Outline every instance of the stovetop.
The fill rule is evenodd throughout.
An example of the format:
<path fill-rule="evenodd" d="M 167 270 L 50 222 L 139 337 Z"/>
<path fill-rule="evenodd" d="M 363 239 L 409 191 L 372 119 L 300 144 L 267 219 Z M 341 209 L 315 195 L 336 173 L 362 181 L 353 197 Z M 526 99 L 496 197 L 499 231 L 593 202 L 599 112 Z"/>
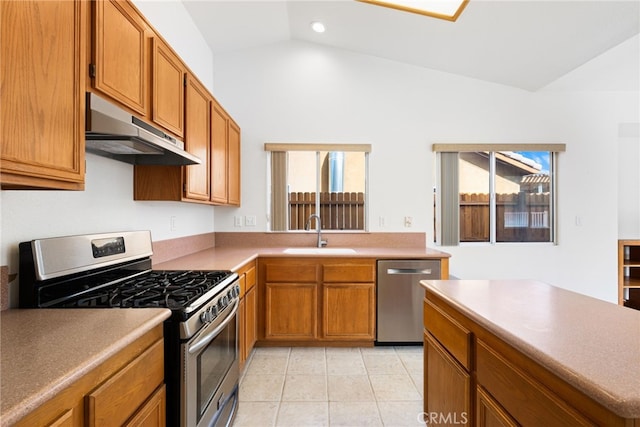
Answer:
<path fill-rule="evenodd" d="M 168 308 L 174 310 L 182 310 L 193 304 L 200 298 L 233 275 L 230 271 L 150 271 L 122 281 L 118 283 L 76 293 L 54 303 L 51 307 L 135 308 L 146 307 L 155 307 Z M 48 299 L 47 293 L 44 289 L 40 296 Z"/>

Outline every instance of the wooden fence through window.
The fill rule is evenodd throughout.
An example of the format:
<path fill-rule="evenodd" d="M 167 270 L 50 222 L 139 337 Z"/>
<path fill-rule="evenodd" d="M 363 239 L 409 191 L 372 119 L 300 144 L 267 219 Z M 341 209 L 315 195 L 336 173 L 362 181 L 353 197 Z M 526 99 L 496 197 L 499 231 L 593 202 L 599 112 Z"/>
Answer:
<path fill-rule="evenodd" d="M 323 230 L 364 230 L 364 193 L 360 192 L 320 192 L 320 214 Z M 306 192 L 293 192 L 289 194 L 289 230 L 303 230 L 310 215 L 316 214 L 316 193 Z M 315 220 L 310 226 L 315 227 Z"/>
<path fill-rule="evenodd" d="M 522 193 L 496 194 L 496 242 L 550 242 L 550 193 Z M 489 194 L 467 194 L 460 194 L 460 242 L 489 241 L 489 225 L 490 221 L 489 200 Z"/>

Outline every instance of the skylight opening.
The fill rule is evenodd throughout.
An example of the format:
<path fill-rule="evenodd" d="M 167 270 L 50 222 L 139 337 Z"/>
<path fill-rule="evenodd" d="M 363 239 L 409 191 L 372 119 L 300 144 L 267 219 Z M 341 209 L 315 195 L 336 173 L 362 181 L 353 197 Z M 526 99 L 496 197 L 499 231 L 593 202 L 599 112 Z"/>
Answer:
<path fill-rule="evenodd" d="M 469 0 L 357 0 L 359 1 L 381 6 L 424 15 L 436 18 L 452 21 L 456 21 L 466 6 Z"/>

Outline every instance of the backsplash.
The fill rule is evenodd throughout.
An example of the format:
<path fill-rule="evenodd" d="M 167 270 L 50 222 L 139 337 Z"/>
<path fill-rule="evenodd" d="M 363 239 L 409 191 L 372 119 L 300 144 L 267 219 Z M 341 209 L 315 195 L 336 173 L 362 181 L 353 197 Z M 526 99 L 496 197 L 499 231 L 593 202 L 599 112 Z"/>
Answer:
<path fill-rule="evenodd" d="M 285 232 L 281 233 L 273 232 L 268 233 L 262 232 L 217 232 L 215 238 L 216 247 L 236 246 L 247 247 L 288 247 L 315 246 L 317 237 L 316 232 Z M 328 241 L 328 247 L 417 247 L 422 248 L 426 247 L 426 233 L 376 233 L 322 232 L 323 239 Z"/>
<path fill-rule="evenodd" d="M 184 256 L 216 246 L 216 236 L 214 232 L 196 235 L 159 241 L 153 241 L 153 250 L 152 263 L 155 265 L 173 259 Z"/>

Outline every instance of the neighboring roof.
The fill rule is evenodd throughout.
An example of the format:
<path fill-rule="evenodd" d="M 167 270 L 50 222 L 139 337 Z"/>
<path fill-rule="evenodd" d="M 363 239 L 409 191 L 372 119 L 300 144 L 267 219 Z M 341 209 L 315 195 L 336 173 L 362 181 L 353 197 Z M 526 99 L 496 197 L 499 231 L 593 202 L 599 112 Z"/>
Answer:
<path fill-rule="evenodd" d="M 518 153 L 513 152 L 509 151 L 501 151 L 496 153 L 496 159 L 505 163 L 509 164 L 522 170 L 529 173 L 539 173 L 543 166 L 533 160 L 525 157 Z"/>
<path fill-rule="evenodd" d="M 521 184 L 533 185 L 542 184 L 549 184 L 550 182 L 550 177 L 548 174 L 538 173 L 536 174 L 526 175 L 522 177 L 521 182 Z"/>

